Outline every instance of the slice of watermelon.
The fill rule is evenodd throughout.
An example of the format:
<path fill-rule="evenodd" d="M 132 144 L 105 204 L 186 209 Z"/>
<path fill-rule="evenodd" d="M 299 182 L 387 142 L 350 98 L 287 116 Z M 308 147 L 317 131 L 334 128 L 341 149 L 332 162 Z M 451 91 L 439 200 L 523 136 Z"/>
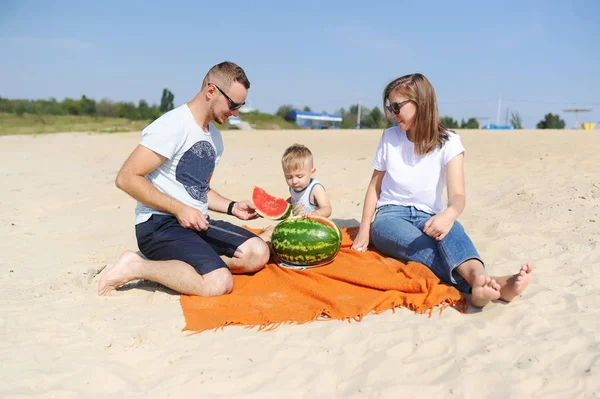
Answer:
<path fill-rule="evenodd" d="M 272 196 L 267 193 L 260 187 L 254 187 L 252 194 L 251 199 L 256 208 L 257 213 L 263 217 L 274 220 L 282 220 L 288 218 L 291 213 L 291 206 L 285 199 Z"/>

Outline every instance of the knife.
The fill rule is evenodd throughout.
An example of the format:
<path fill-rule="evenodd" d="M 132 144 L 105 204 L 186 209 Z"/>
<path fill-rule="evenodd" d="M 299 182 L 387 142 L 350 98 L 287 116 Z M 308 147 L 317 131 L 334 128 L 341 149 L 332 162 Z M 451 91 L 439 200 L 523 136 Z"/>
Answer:
<path fill-rule="evenodd" d="M 239 237 L 244 238 L 249 238 L 240 234 L 223 228 L 209 224 L 208 223 L 208 228 L 210 228 L 226 233 Z"/>

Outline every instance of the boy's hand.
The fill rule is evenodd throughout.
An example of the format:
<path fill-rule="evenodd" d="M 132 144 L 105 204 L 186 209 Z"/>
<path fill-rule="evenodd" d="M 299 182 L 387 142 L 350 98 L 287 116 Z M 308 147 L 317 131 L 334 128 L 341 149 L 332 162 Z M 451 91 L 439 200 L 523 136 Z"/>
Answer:
<path fill-rule="evenodd" d="M 305 212 L 300 215 L 304 218 L 310 218 L 313 214 L 313 212 Z"/>
<path fill-rule="evenodd" d="M 244 200 L 246 201 L 237 202 L 233 205 L 232 214 L 241 220 L 250 220 L 258 218 L 260 216 L 256 212 L 254 204 L 248 200 Z"/>

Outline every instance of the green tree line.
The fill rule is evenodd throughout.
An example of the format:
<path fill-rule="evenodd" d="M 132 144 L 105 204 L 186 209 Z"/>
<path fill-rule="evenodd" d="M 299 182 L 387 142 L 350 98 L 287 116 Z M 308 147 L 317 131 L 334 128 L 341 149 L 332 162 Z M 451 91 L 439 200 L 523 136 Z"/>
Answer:
<path fill-rule="evenodd" d="M 136 104 L 132 102 L 115 102 L 105 99 L 98 101 L 89 98 L 84 95 L 79 99 L 65 98 L 62 102 L 52 98 L 46 100 L 42 99 L 33 100 L 21 99 L 9 99 L 0 97 L 0 112 L 11 113 L 22 115 L 26 113 L 30 114 L 45 115 L 79 115 L 105 117 L 118 117 L 133 120 L 153 120 L 159 117 L 166 112 L 174 108 L 174 94 L 165 88 L 162 93 L 160 104 L 149 105 L 147 101 L 142 99 Z"/>
<path fill-rule="evenodd" d="M 377 107 L 370 109 L 362 105 L 361 110 L 361 119 L 360 123 L 362 128 L 383 128 L 385 125 L 385 120 L 383 112 Z M 334 113 L 342 116 L 342 120 L 341 129 L 351 129 L 355 128 L 358 122 L 358 103 L 350 106 L 348 110 L 341 108 Z M 311 112 L 310 107 L 306 106 L 301 109 L 290 105 L 281 105 L 276 112 L 276 115 L 284 119 L 289 122 L 294 122 L 290 112 L 299 111 Z M 322 113 L 327 113 L 326 111 L 322 111 Z"/>
<path fill-rule="evenodd" d="M 361 108 L 361 128 L 371 129 L 382 128 L 386 126 L 385 116 L 379 107 L 370 108 L 363 106 Z M 444 116 L 440 118 L 442 123 L 449 129 L 478 129 L 481 127 L 477 118 L 473 117 L 466 119 L 468 120 L 461 119 L 460 123 L 455 119 L 449 116 Z M 356 127 L 358 123 L 358 104 L 353 104 L 348 109 L 342 108 L 335 113 L 342 116 L 342 121 L 341 128 L 346 129 L 352 129 Z M 536 126 L 537 129 L 564 129 L 566 124 L 558 114 L 547 113 L 544 117 Z M 299 111 L 300 109 L 296 108 L 291 105 L 281 105 L 275 114 L 290 122 L 294 122 L 290 115 L 292 111 Z M 523 129 L 521 115 L 517 112 L 511 113 L 510 124 L 516 129 Z M 302 110 L 311 112 L 310 107 L 306 106 Z M 324 110 L 323 113 L 328 113 Z"/>
<path fill-rule="evenodd" d="M 360 122 L 361 128 L 370 129 L 384 128 L 386 126 L 385 115 L 379 107 L 369 108 L 361 105 L 361 117 Z M 342 108 L 336 111 L 335 113 L 342 116 L 342 121 L 341 128 L 346 129 L 352 129 L 356 127 L 358 123 L 358 114 L 359 104 L 353 104 L 348 109 Z M 466 122 L 464 119 L 459 122 L 450 117 L 446 116 L 441 118 L 443 124 L 450 129 L 456 128 L 475 129 L 480 128 L 477 118 L 469 118 Z M 291 105 L 283 105 L 278 108 L 276 114 L 290 122 L 294 122 L 290 115 L 292 111 L 300 111 L 300 108 L 296 108 Z M 306 106 L 301 110 L 310 112 L 310 108 Z"/>
<path fill-rule="evenodd" d="M 33 100 L 0 98 L 0 112 L 22 115 L 26 113 L 41 115 L 77 115 L 125 118 L 131 120 L 153 120 L 174 108 L 174 96 L 172 92 L 165 88 L 162 92 L 160 104 L 149 105 L 147 101 L 142 99 L 136 104 L 132 102 L 115 102 L 105 99 L 98 101 L 89 98 L 84 95 L 79 99 L 66 98 L 61 102 L 54 98 Z M 379 107 L 369 108 L 361 105 L 361 128 L 371 129 L 384 128 L 386 124 L 384 115 Z M 342 107 L 335 113 L 342 116 L 341 128 L 352 129 L 357 126 L 359 105 L 355 104 L 346 109 Z M 472 117 L 467 120 L 462 119 L 460 123 L 452 117 L 444 116 L 440 119 L 446 127 L 452 129 L 458 128 L 471 129 L 476 129 L 480 128 L 478 120 Z M 566 124 L 558 114 L 549 113 L 535 126 L 539 129 L 564 129 Z M 290 113 L 295 110 L 311 112 L 310 107 L 296 108 L 291 105 L 281 105 L 275 115 L 293 123 Z M 511 114 L 510 124 L 516 129 L 523 129 L 521 117 L 518 112 Z"/>

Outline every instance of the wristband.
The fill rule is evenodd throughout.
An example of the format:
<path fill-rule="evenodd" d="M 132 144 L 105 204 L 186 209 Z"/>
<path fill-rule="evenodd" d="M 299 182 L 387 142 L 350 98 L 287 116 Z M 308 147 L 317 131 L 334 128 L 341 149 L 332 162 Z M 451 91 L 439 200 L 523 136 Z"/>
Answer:
<path fill-rule="evenodd" d="M 228 215 L 233 215 L 232 210 L 233 212 L 233 208 L 236 202 L 235 201 L 231 201 L 228 207 L 227 212 Z"/>

